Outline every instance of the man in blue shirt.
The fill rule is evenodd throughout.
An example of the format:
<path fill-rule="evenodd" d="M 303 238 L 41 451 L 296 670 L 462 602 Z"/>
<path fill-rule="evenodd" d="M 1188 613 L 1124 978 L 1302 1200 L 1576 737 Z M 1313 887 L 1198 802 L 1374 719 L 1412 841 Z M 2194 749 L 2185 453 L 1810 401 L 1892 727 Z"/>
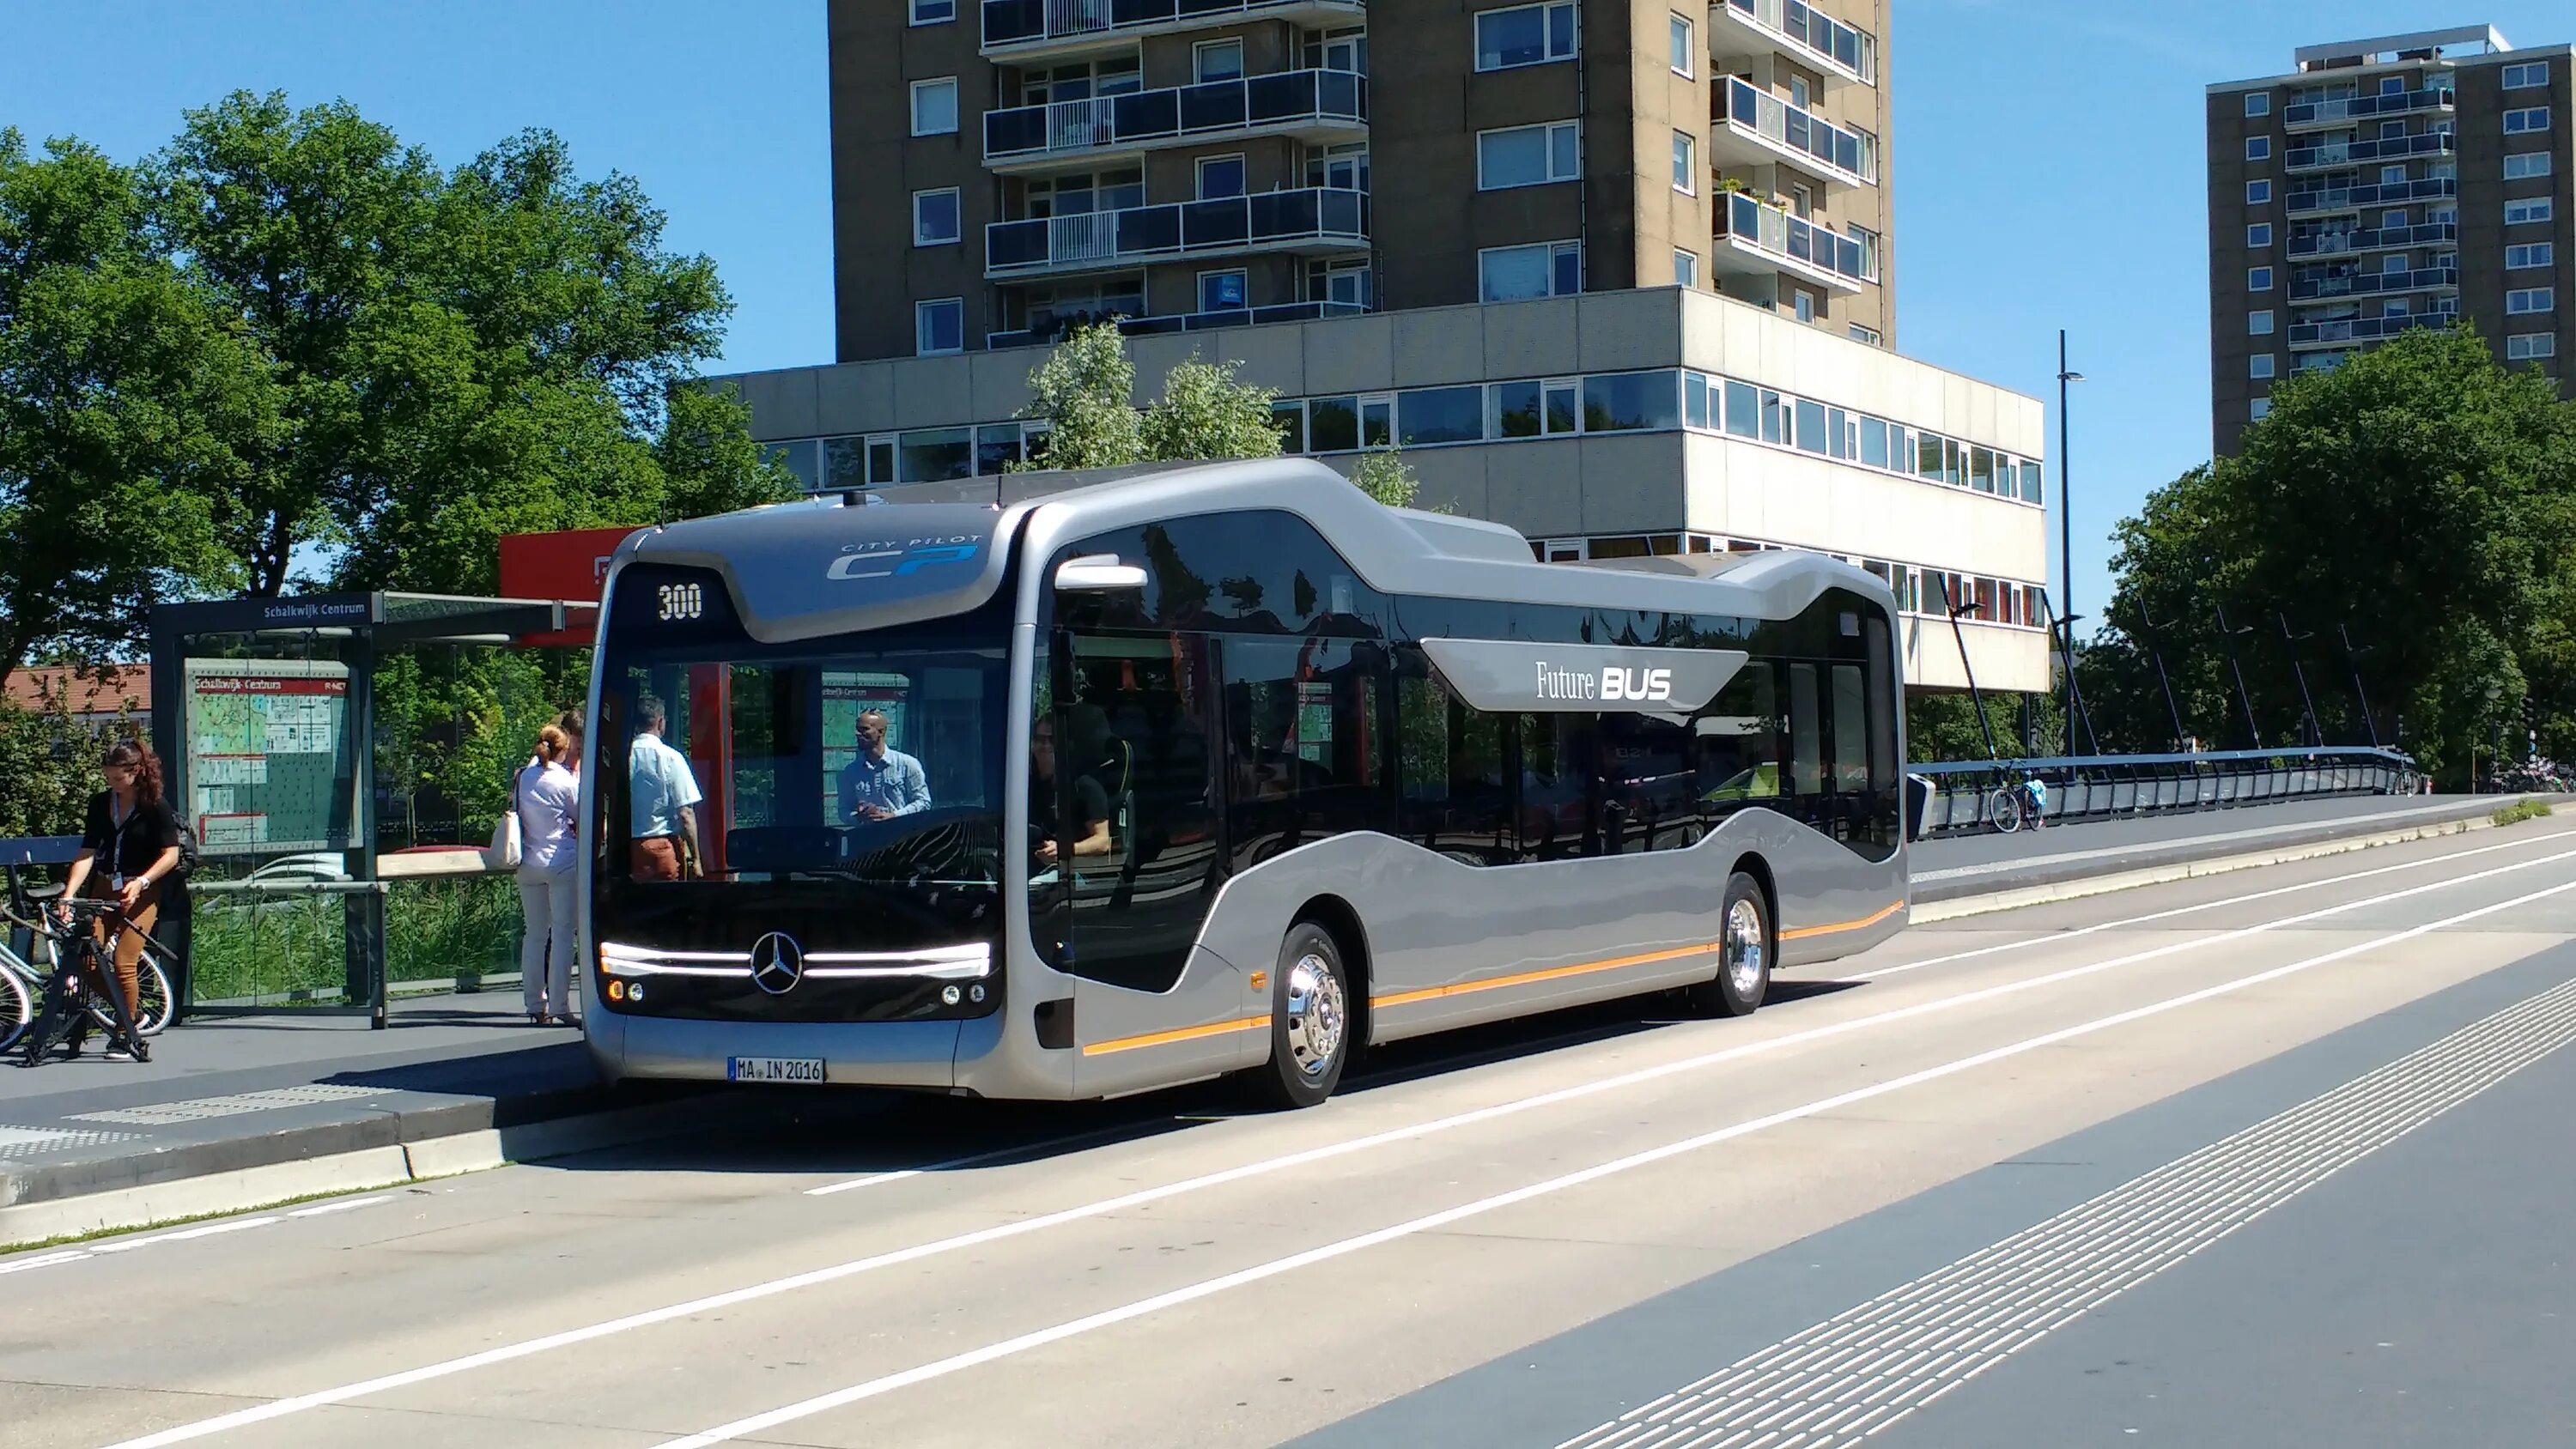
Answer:
<path fill-rule="evenodd" d="M 637 703 L 638 732 L 630 749 L 630 874 L 637 880 L 671 881 L 695 874 L 700 852 L 695 807 L 704 800 L 687 757 L 666 742 L 667 708 L 659 698 L 645 693 Z"/>
<path fill-rule="evenodd" d="M 923 769 L 916 757 L 887 748 L 888 716 L 871 709 L 859 715 L 856 733 L 860 755 L 842 772 L 839 783 L 839 815 L 845 823 L 879 821 L 926 810 L 932 804 Z"/>

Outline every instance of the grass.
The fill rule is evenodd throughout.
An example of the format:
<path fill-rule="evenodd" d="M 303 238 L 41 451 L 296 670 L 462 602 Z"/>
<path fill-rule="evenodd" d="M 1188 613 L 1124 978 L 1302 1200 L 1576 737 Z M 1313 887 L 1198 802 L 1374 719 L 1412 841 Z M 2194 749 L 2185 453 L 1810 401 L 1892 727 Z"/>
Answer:
<path fill-rule="evenodd" d="M 193 998 L 199 1002 L 335 992 L 346 986 L 346 897 L 322 895 L 261 899 L 209 895 L 197 898 L 193 930 Z M 514 882 L 507 874 L 393 881 L 385 899 L 388 982 L 395 984 L 506 974 L 516 968 L 520 910 Z"/>
<path fill-rule="evenodd" d="M 2527 820 L 2551 816 L 2553 812 L 2551 806 L 2545 801 L 2526 799 L 2497 810 L 2490 817 L 2493 824 L 2499 826 L 2511 825 Z"/>

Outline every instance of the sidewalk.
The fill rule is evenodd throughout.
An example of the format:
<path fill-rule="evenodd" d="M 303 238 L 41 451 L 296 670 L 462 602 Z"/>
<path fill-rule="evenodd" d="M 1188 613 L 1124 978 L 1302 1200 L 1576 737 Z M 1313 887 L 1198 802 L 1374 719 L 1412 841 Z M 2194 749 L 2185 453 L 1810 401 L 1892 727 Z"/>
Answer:
<path fill-rule="evenodd" d="M 367 1031 L 362 1019 L 277 1015 L 184 1022 L 156 1040 L 151 1064 L 111 1063 L 96 1055 L 28 1070 L 0 1065 L 0 1253 L 11 1244 L 249 1207 L 309 1194 L 350 1191 L 662 1136 L 716 1120 L 741 1094 L 678 1084 L 609 1096 L 574 1028 L 528 1025 L 515 990 L 404 999 L 387 1031 Z M 2482 818 L 2514 796 L 2318 800 L 2125 822 L 2084 823 L 2013 836 L 1973 836 L 1912 846 L 1917 905 L 2032 892 L 2201 861 L 2445 828 Z"/>

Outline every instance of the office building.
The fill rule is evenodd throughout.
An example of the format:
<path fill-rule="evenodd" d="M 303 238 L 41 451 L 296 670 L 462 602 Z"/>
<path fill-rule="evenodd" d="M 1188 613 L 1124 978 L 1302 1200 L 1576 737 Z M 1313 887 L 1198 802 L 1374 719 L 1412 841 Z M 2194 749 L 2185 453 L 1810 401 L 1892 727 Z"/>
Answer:
<path fill-rule="evenodd" d="M 2558 377 L 2570 337 L 2571 259 L 2570 46 L 2516 50 L 2492 27 L 2478 26 L 2301 47 L 2288 74 L 2211 85 L 2207 90 L 2214 451 L 2233 454 L 2247 425 L 2268 411 L 2272 383 L 2297 371 L 2327 367 L 2408 329 L 2467 319 L 2507 362 Z"/>
<path fill-rule="evenodd" d="M 1120 318 L 1147 395 L 1188 355 L 1237 363 L 1241 381 L 1276 389 L 1287 446 L 1345 464 L 1365 448 L 1401 445 L 1431 501 L 1515 525 L 1549 558 L 1791 545 L 1837 553 L 1877 568 L 1920 613 L 1919 683 L 2041 690 L 2048 677 L 2041 407 L 2031 400 L 1894 355 L 1886 0 L 1845 0 L 1832 13 L 1791 0 L 1469 0 L 836 0 L 829 8 L 838 364 L 737 377 L 763 437 L 818 489 L 987 475 L 1041 446 L 1042 427 L 1018 419 L 1041 349 L 1087 318 Z M 1953 631 L 1942 582 L 1966 614 Z"/>

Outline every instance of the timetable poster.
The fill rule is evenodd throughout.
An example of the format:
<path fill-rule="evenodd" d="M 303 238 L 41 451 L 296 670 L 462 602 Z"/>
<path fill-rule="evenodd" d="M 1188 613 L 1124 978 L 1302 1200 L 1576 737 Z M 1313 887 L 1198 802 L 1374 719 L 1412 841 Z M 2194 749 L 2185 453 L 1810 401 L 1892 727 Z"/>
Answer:
<path fill-rule="evenodd" d="M 355 829 L 354 754 L 347 727 L 350 686 L 348 667 L 336 661 L 190 659 L 185 662 L 185 778 L 191 817 L 202 850 L 209 854 L 271 854 L 288 851 L 348 849 Z"/>

